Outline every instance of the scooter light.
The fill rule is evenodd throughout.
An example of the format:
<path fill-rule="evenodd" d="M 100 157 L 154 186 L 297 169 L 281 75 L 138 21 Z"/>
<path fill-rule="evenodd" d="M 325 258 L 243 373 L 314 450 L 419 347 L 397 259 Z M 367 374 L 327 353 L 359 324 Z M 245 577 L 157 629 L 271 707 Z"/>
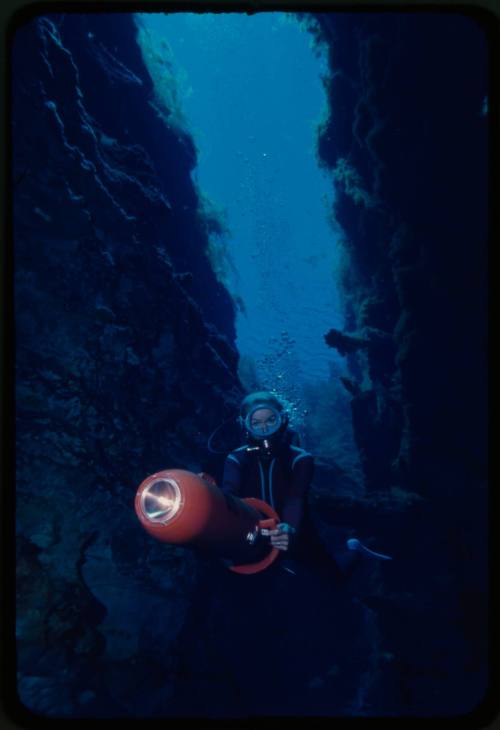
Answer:
<path fill-rule="evenodd" d="M 265 544 L 254 546 L 261 528 L 273 528 L 279 521 L 279 516 L 266 502 L 250 497 L 240 499 L 223 493 L 210 475 L 203 473 L 196 474 L 182 469 L 168 469 L 156 473 L 146 478 L 138 488 L 134 502 L 135 511 L 144 529 L 153 537 L 163 542 L 187 546 L 208 551 L 214 555 L 232 560 L 230 569 L 235 572 L 247 574 L 262 571 L 275 560 L 280 551 L 273 547 L 263 558 L 262 552 L 268 550 Z"/>
<path fill-rule="evenodd" d="M 143 490 L 141 497 L 141 511 L 148 521 L 155 523 L 168 524 L 178 512 L 182 503 L 181 492 L 177 483 L 171 478 L 163 478 L 154 481 Z"/>

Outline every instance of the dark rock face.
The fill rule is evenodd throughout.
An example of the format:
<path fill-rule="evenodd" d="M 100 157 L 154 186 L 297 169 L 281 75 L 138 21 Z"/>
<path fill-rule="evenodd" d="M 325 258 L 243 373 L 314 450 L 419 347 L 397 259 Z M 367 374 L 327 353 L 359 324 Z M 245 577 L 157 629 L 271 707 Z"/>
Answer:
<path fill-rule="evenodd" d="M 204 253 L 207 242 L 202 222 L 192 212 L 197 201 L 188 175 L 195 162 L 191 140 L 170 133 L 148 104 L 151 88 L 136 45 L 131 15 L 61 15 L 34 19 L 18 30 L 13 43 L 13 188 L 15 253 L 18 579 L 17 592 L 19 696 L 28 709 L 51 716 L 151 715 L 167 709 L 172 690 L 172 643 L 182 625 L 196 580 L 197 561 L 186 551 L 155 543 L 143 533 L 132 510 L 135 491 L 146 475 L 170 466 L 217 472 L 221 463 L 207 461 L 206 440 L 211 430 L 238 405 L 242 392 L 238 379 L 231 300 L 214 277 Z"/>
<path fill-rule="evenodd" d="M 373 604 L 385 666 L 366 691 L 365 702 L 374 712 L 419 715 L 454 715 L 472 711 L 486 691 L 487 591 L 486 573 L 487 339 L 488 119 L 484 112 L 488 90 L 488 38 L 478 19 L 457 13 L 416 13 L 320 15 L 321 30 L 330 44 L 332 118 L 323 131 L 319 148 L 322 161 L 335 172 L 337 195 L 334 214 L 344 230 L 352 267 L 344 284 L 350 307 L 345 333 L 330 334 L 330 346 L 344 348 L 354 376 L 343 384 L 352 394 L 353 425 L 362 460 L 368 494 L 363 504 L 321 508 L 337 522 L 347 508 L 347 522 L 358 525 L 360 534 L 379 534 L 388 553 L 398 558 L 383 574 Z M 367 505 L 371 507 L 371 526 L 363 516 Z M 369 346 L 369 331 L 379 334 Z"/>

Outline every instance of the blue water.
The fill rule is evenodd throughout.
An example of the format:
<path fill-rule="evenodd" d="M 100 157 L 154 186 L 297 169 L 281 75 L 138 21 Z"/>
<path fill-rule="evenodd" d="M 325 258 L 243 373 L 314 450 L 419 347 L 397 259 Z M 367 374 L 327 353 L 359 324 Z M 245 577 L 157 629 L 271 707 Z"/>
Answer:
<path fill-rule="evenodd" d="M 207 13 L 137 14 L 138 41 L 156 89 L 156 107 L 174 110 L 167 120 L 170 126 L 189 130 L 198 150 L 198 163 L 192 174 L 207 209 L 221 220 L 224 230 L 211 234 L 210 259 L 219 278 L 226 284 L 237 306 L 237 345 L 242 361 L 253 361 L 260 384 L 299 404 L 302 385 L 320 383 L 329 379 L 331 362 L 338 373 L 344 369 L 343 359 L 325 345 L 323 335 L 332 327 L 343 328 L 342 300 L 337 287 L 342 260 L 338 243 L 340 234 L 331 221 L 333 186 L 328 174 L 319 167 L 316 151 L 318 126 L 329 113 L 322 77 L 326 74 L 326 59 L 322 48 L 313 45 L 313 37 L 292 14 L 264 12 L 250 16 L 240 13 Z"/>

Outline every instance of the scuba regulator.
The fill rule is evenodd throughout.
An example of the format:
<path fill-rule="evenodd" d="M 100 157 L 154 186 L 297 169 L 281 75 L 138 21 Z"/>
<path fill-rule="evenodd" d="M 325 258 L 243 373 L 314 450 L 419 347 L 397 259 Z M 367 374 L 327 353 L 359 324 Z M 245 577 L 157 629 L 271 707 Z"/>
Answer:
<path fill-rule="evenodd" d="M 263 402 L 255 404 L 248 412 L 244 418 L 241 414 L 239 420 L 241 426 L 245 429 L 248 439 L 252 444 L 246 448 L 246 451 L 257 451 L 268 457 L 272 454 L 273 447 L 287 429 L 289 419 L 287 414 L 271 403 Z"/>

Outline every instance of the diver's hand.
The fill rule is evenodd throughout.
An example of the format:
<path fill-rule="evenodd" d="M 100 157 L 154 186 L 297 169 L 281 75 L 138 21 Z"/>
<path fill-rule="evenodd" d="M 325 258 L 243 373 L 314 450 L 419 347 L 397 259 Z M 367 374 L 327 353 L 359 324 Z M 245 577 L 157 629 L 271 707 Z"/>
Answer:
<path fill-rule="evenodd" d="M 262 529 L 262 534 L 270 537 L 270 542 L 273 547 L 283 551 L 288 550 L 290 542 L 290 536 L 295 530 L 286 523 L 279 523 L 276 529 L 272 530 Z"/>
<path fill-rule="evenodd" d="M 286 551 L 289 547 L 289 534 L 278 529 L 272 530 L 262 530 L 262 534 L 269 535 L 271 545 L 279 550 Z"/>

